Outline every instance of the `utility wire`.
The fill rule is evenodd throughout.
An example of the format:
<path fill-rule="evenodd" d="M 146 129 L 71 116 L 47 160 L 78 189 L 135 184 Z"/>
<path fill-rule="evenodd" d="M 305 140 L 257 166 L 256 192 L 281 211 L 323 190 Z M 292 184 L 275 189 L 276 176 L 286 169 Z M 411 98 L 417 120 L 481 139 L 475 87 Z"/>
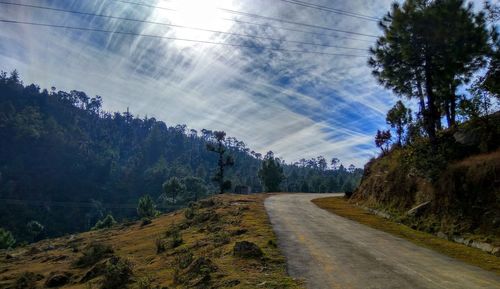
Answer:
<path fill-rule="evenodd" d="M 220 19 L 241 24 L 245 24 L 263 27 L 266 28 L 271 28 L 279 30 L 289 31 L 296 32 L 324 37 L 328 37 L 342 39 L 346 39 L 364 42 L 373 43 L 373 41 L 343 36 L 334 35 L 315 32 L 304 30 L 290 28 L 273 26 L 274 25 L 253 22 L 236 19 L 224 18 L 220 18 Z M 123 3 L 152 8 L 161 9 L 168 11 L 175 12 L 181 12 L 175 9 L 157 6 L 150 5 L 143 3 L 133 2 L 122 0 L 107 0 L 110 1 L 121 2 Z M 165 1 L 171 1 L 169 0 L 162 0 Z"/>
<path fill-rule="evenodd" d="M 51 7 L 16 3 L 1 1 L 0 0 L 0 4 L 31 8 L 51 11 L 75 14 L 80 15 L 112 19 L 136 22 L 174 27 L 196 30 L 207 32 L 216 33 L 241 37 L 246 37 L 250 38 L 267 40 L 285 42 L 307 45 L 326 47 L 335 48 L 355 50 L 364 51 L 369 51 L 366 49 L 332 45 L 323 44 L 299 41 L 278 39 L 278 38 L 263 37 L 255 35 L 244 34 L 229 32 L 200 28 L 189 26 L 166 23 L 144 20 L 122 17 L 78 11 L 73 10 L 69 10 Z"/>
<path fill-rule="evenodd" d="M 343 10 L 335 8 L 307 2 L 303 1 L 295 0 L 280 0 L 278 1 L 286 2 L 292 4 L 298 5 L 304 7 L 313 8 L 319 10 L 330 12 L 342 15 L 347 16 L 353 17 L 365 20 L 374 21 L 379 21 L 380 19 L 376 17 L 367 15 L 360 14 L 360 13 Z M 175 2 L 175 0 L 161 0 L 159 1 L 171 2 Z"/>
<path fill-rule="evenodd" d="M 302 26 L 313 28 L 326 30 L 343 33 L 356 35 L 370 37 L 374 38 L 378 38 L 379 36 L 338 29 L 310 24 L 290 21 L 283 19 L 271 17 L 263 16 L 256 14 L 240 11 L 222 8 L 217 8 L 220 10 L 229 13 L 237 15 L 250 17 L 264 19 L 284 23 Z M 164 7 L 143 3 L 121 0 L 109 0 L 111 1 L 118 2 L 140 6 L 158 9 L 162 9 L 170 11 L 180 11 L 178 10 Z M 238 22 L 232 19 L 221 18 L 225 20 Z M 285 29 L 280 27 L 275 27 L 278 29 Z M 265 26 L 271 26 L 269 25 L 259 24 Z"/>
<path fill-rule="evenodd" d="M 377 38 L 380 36 L 369 34 L 367 34 L 350 31 L 333 28 L 322 26 L 311 24 L 297 22 L 293 21 L 289 21 L 284 19 L 278 18 L 273 17 L 263 16 L 256 14 L 244 12 L 239 11 L 230 9 L 222 8 L 217 8 L 220 10 L 233 14 L 251 17 L 263 19 L 284 23 L 296 25 L 320 29 L 332 31 L 356 35 L 370 37 Z"/>
<path fill-rule="evenodd" d="M 297 5 L 299 6 L 311 8 L 323 11 L 330 12 L 346 16 L 348 16 L 365 20 L 373 21 L 377 22 L 381 19 L 373 16 L 364 15 L 359 13 L 358 13 L 339 9 L 320 5 L 302 1 L 294 0 L 278 0 L 280 1 L 288 3 Z"/>
<path fill-rule="evenodd" d="M 365 40 L 361 39 L 342 36 L 326 34 L 322 33 L 314 32 L 303 30 L 290 28 L 278 27 L 266 24 L 262 24 L 253 22 L 246 21 L 233 19 L 222 18 L 223 20 L 227 20 L 242 24 L 246 24 L 260 26 L 268 28 L 272 28 L 287 31 L 297 32 L 307 34 L 316 35 L 322 37 L 329 37 L 339 39 L 347 39 L 364 42 L 371 43 L 374 41 L 370 40 Z"/>
<path fill-rule="evenodd" d="M 359 55 L 345 54 L 324 52 L 301 50 L 275 48 L 267 46 L 254 46 L 239 44 L 210 41 L 189 39 L 172 37 L 158 35 L 144 34 L 132 32 L 122 31 L 115 31 L 111 30 L 90 28 L 61 25 L 38 23 L 23 21 L 10 20 L 4 19 L 0 19 L 0 22 L 4 23 L 17 24 L 37 26 L 46 27 L 66 29 L 85 31 L 98 32 L 131 36 L 147 37 L 161 39 L 165 39 L 182 41 L 189 42 L 219 45 L 237 47 L 251 48 L 255 49 L 255 48 L 272 51 L 276 51 L 298 53 L 302 53 L 322 55 L 336 56 L 355 57 L 369 57 L 366 55 Z"/>

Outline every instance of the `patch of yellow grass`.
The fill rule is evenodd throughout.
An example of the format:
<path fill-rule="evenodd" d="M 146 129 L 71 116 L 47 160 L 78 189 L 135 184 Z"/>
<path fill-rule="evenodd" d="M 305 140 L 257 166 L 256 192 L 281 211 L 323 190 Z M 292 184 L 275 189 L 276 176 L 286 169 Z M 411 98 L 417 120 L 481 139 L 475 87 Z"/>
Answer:
<path fill-rule="evenodd" d="M 209 258 L 217 267 L 217 271 L 211 274 L 211 284 L 217 288 L 302 288 L 302 283 L 287 276 L 285 259 L 275 245 L 276 239 L 266 213 L 263 202 L 267 195 L 224 195 L 213 198 L 216 205 L 212 207 L 195 209 L 197 214 L 208 210 L 215 211 L 218 216 L 216 220 L 199 224 L 191 222 L 188 226 L 180 231 L 183 241 L 180 247 L 172 249 L 168 248 L 164 253 L 157 254 L 155 240 L 160 237 L 168 241 L 165 232 L 175 226 L 188 222 L 183 210 L 160 216 L 152 221 L 152 224 L 142 227 L 139 222 L 129 225 L 118 225 L 113 229 L 88 232 L 69 237 L 46 240 L 9 252 L 0 252 L 0 288 L 5 288 L 13 283 L 18 276 L 27 271 L 43 275 L 44 279 L 37 282 L 41 288 L 50 272 L 70 272 L 74 276 L 71 284 L 64 287 L 79 289 L 99 288 L 102 276 L 83 284 L 77 282 L 89 268 L 78 269 L 70 266 L 81 254 L 82 249 L 92 242 L 101 242 L 112 246 L 116 256 L 127 259 L 132 263 L 134 276 L 129 288 L 137 288 L 139 278 L 148 278 L 153 286 L 166 286 L 170 288 L 189 288 L 185 283 L 174 283 L 174 277 L 181 249 L 188 250 L 193 254 L 194 259 L 201 257 Z M 258 245 L 264 253 L 263 260 L 235 258 L 231 253 L 236 241 L 250 241 Z M 230 237 L 226 244 L 216 244 L 213 239 L 217 233 Z M 230 233 L 239 229 L 246 229 L 246 232 L 238 235 Z M 79 252 L 73 252 L 71 246 L 72 241 L 78 248 Z M 38 248 L 40 252 L 29 253 L 30 248 Z M 6 260 L 7 253 L 13 257 Z"/>
<path fill-rule="evenodd" d="M 443 254 L 462 261 L 466 263 L 480 267 L 486 270 L 500 274 L 500 258 L 491 255 L 480 250 L 439 238 L 431 234 L 411 229 L 405 225 L 399 224 L 373 214 L 365 210 L 350 203 L 345 199 L 341 197 L 330 197 L 312 200 L 316 205 L 333 213 L 379 230 L 404 238 L 417 245 L 428 248 Z"/>

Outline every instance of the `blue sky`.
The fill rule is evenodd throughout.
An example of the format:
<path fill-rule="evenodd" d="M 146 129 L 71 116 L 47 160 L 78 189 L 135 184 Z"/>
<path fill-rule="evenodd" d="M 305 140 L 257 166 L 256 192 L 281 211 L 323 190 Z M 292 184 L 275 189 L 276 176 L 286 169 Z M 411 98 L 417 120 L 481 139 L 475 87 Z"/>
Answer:
<path fill-rule="evenodd" d="M 17 68 L 26 83 L 37 83 L 44 88 L 53 86 L 61 90 L 82 90 L 91 95 L 102 95 L 105 110 L 125 111 L 128 106 L 134 114 L 151 116 L 164 121 L 169 125 L 185 124 L 194 129 L 224 130 L 230 135 L 244 141 L 251 149 L 264 153 L 270 149 L 289 162 L 320 155 L 340 158 L 344 164 L 360 166 L 377 153 L 372 141 L 376 130 L 385 126 L 385 114 L 395 101 L 396 97 L 379 85 L 370 73 L 366 57 L 338 56 L 267 50 L 261 47 L 271 47 L 288 50 L 311 51 L 355 55 L 368 55 L 367 49 L 376 38 L 300 26 L 227 13 L 222 8 L 371 35 L 379 35 L 380 31 L 375 22 L 299 6 L 279 0 L 175 0 L 167 1 L 145 0 L 125 0 L 172 9 L 177 11 L 135 5 L 115 0 L 58 1 L 38 0 L 12 0 L 12 2 L 44 6 L 145 20 L 276 39 L 272 40 L 239 37 L 231 35 L 153 24 L 85 16 L 16 6 L 0 5 L 0 18 L 4 19 L 121 31 L 251 46 L 246 48 L 135 36 L 0 23 L 0 69 L 8 71 Z M 350 1 L 314 0 L 314 3 L 371 16 L 380 17 L 390 8 L 391 0 Z M 305 42 L 362 49 L 356 50 L 301 44 L 295 42 Z M 311 34 L 279 29 L 280 27 L 317 33 Z M 259 26 L 242 23 L 241 21 L 259 23 Z"/>

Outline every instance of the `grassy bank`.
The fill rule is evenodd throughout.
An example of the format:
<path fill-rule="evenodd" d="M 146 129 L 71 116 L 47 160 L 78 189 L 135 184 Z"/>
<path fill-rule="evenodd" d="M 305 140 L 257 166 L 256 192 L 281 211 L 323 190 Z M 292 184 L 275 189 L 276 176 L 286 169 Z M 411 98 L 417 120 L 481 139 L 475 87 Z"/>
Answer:
<path fill-rule="evenodd" d="M 316 205 L 333 213 L 371 227 L 397 236 L 408 240 L 414 244 L 428 248 L 451 257 L 496 273 L 500 275 L 500 258 L 494 256 L 476 249 L 439 238 L 431 234 L 414 230 L 404 225 L 399 224 L 373 214 L 365 210 L 350 203 L 342 197 L 331 197 L 312 200 Z"/>
<path fill-rule="evenodd" d="M 151 225 L 138 222 L 118 225 L 112 229 L 88 232 L 72 236 L 41 241 L 35 244 L 8 252 L 0 252 L 0 288 L 36 288 L 27 285 L 43 288 L 51 277 L 59 275 L 68 280 L 62 288 L 136 288 L 140 289 L 173 288 L 302 288 L 299 282 L 287 276 L 285 260 L 276 246 L 276 240 L 263 205 L 264 195 L 241 196 L 237 195 L 225 195 L 199 202 L 187 209 L 179 211 L 153 219 Z M 261 251 L 262 255 L 254 252 L 254 256 L 235 256 L 233 250 L 236 243 L 243 241 L 253 242 Z M 113 281 L 113 274 L 119 276 L 116 281 L 128 279 L 126 284 L 115 287 L 104 287 L 105 281 Z"/>

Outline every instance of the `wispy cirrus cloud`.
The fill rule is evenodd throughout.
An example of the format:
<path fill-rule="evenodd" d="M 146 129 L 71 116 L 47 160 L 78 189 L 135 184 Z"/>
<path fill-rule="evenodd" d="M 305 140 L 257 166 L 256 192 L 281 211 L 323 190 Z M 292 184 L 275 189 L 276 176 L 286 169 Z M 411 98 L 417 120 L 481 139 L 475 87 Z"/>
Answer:
<path fill-rule="evenodd" d="M 270 51 L 262 47 L 281 49 L 347 54 L 368 55 L 367 51 L 352 50 L 286 42 L 311 42 L 325 45 L 350 47 L 367 50 L 375 38 L 340 33 L 221 12 L 214 7 L 220 6 L 229 9 L 367 34 L 379 35 L 377 23 L 289 4 L 281 1 L 236 1 L 174 0 L 170 1 L 134 0 L 148 5 L 174 8 L 181 11 L 170 12 L 162 9 L 134 5 L 112 0 L 100 1 L 26 1 L 15 2 L 160 22 L 193 26 L 239 34 L 249 34 L 276 39 L 272 40 L 248 38 L 225 34 L 205 32 L 153 24 L 95 17 L 5 5 L 0 8 L 0 18 L 5 19 L 73 26 L 238 44 L 250 47 L 235 47 L 156 38 L 0 23 L 0 69 L 7 70 L 18 68 L 26 82 L 38 83 L 44 87 L 55 86 L 59 89 L 76 89 L 103 96 L 105 109 L 124 111 L 128 106 L 135 114 L 153 116 L 170 124 L 182 123 L 199 130 L 203 128 L 224 130 L 242 140 L 254 150 L 264 152 L 271 149 L 288 161 L 323 155 L 328 158 L 338 157 L 345 163 L 360 166 L 376 152 L 372 140 L 376 129 L 384 125 L 385 113 L 394 100 L 391 94 L 379 86 L 370 74 L 366 57 L 334 56 L 282 51 Z M 381 16 L 389 8 L 391 1 L 316 1 L 316 3 L 368 15 Z M 282 27 L 331 35 L 330 37 L 278 29 Z M 221 18 L 258 23 L 259 26 L 225 20 Z"/>

